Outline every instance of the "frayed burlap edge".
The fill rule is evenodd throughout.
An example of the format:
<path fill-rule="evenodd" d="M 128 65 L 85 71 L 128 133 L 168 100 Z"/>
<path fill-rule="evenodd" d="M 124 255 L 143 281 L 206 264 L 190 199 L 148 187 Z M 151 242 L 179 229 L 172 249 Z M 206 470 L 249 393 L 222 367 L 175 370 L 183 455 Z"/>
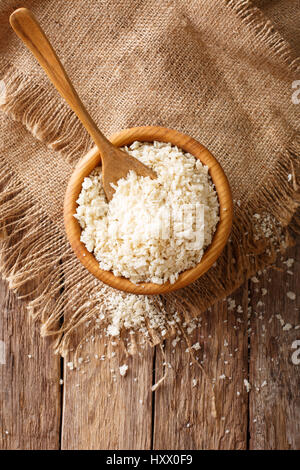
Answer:
<path fill-rule="evenodd" d="M 99 289 L 99 284 L 79 263 L 68 244 L 64 234 L 44 213 L 6 163 L 4 157 L 0 155 L 0 176 L 2 184 L 0 195 L 1 272 L 17 295 L 27 301 L 28 307 L 33 316 L 42 322 L 42 336 L 55 335 L 55 351 L 65 356 L 70 348 L 79 347 L 86 337 L 93 334 L 99 326 L 96 322 L 99 309 L 99 300 L 91 300 L 93 292 Z M 234 291 L 245 279 L 275 260 L 278 249 L 283 249 L 292 244 L 291 231 L 299 232 L 300 219 L 296 212 L 299 202 L 297 178 L 299 174 L 300 136 L 296 134 L 288 148 L 283 151 L 276 168 L 277 178 L 267 184 L 257 196 L 257 200 L 247 207 L 247 212 L 237 206 L 230 240 L 215 267 L 191 286 L 163 297 L 154 299 L 158 309 L 164 310 L 168 318 L 175 310 L 183 321 L 189 321 L 217 301 Z M 75 161 L 91 147 L 91 141 L 86 132 L 73 114 L 54 92 L 42 89 L 36 76 L 28 77 L 6 63 L 6 74 L 3 78 L 6 86 L 6 99 L 1 104 L 2 110 L 16 120 L 22 122 L 33 135 L 53 149 L 62 153 L 71 161 Z M 248 27 L 254 28 L 258 39 L 270 47 L 270 53 L 283 59 L 292 72 L 299 70 L 299 60 L 293 58 L 289 46 L 265 19 L 259 10 L 246 1 L 230 1 L 228 4 Z M 269 213 L 271 207 L 277 244 L 272 243 L 255 229 L 254 218 L 257 206 L 261 212 Z M 177 327 L 169 326 L 166 334 L 162 336 L 160 332 L 148 330 L 147 340 L 153 345 L 175 333 Z M 121 335 L 126 351 L 133 353 L 138 349 L 139 339 L 131 336 L 130 343 Z M 80 342 L 75 340 L 77 329 L 84 324 L 88 325 Z M 288 174 L 292 174 L 292 184 L 288 183 Z"/>
<path fill-rule="evenodd" d="M 253 5 L 251 1 L 247 0 L 225 0 L 225 2 L 229 8 L 231 8 L 244 25 L 254 31 L 257 39 L 262 45 L 268 47 L 270 56 L 281 59 L 290 71 L 298 73 L 300 66 L 300 58 L 296 57 L 291 47 L 275 28 L 271 21 L 267 19 L 260 9 Z"/>

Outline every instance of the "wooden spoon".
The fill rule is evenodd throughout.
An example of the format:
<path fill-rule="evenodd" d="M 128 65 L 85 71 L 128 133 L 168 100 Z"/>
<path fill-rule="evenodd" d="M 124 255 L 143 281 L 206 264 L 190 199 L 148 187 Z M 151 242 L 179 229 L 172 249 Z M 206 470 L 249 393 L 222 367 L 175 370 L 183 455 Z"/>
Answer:
<path fill-rule="evenodd" d="M 104 191 L 108 200 L 111 200 L 114 190 L 111 183 L 116 185 L 119 179 L 125 177 L 130 170 L 134 170 L 139 176 L 147 176 L 154 178 L 157 176 L 155 172 L 130 155 L 114 146 L 100 131 L 91 117 L 85 108 L 73 86 L 55 52 L 37 21 L 30 10 L 24 8 L 20 8 L 13 12 L 10 18 L 10 23 L 13 29 L 36 58 L 45 71 L 49 78 L 60 94 L 68 103 L 88 132 L 99 149 L 102 161 L 102 174 Z"/>

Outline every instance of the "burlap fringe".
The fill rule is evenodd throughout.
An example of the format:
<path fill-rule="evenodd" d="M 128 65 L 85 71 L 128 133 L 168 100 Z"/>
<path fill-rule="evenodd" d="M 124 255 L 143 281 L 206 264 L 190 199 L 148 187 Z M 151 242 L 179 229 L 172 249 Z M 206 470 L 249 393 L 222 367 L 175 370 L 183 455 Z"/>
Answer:
<path fill-rule="evenodd" d="M 63 354 L 67 351 L 70 337 L 72 330 L 77 328 L 83 321 L 88 321 L 94 314 L 92 306 L 86 304 L 90 292 L 92 288 L 91 276 L 83 270 L 77 262 L 61 231 L 47 218 L 44 213 L 28 195 L 24 186 L 20 184 L 1 158 L 0 171 L 0 177 L 2 184 L 0 199 L 0 222 L 1 244 L 0 254 L 2 275 L 8 282 L 10 288 L 14 290 L 19 297 L 27 301 L 29 311 L 42 322 L 42 336 L 56 335 L 55 350 Z M 64 313 L 72 311 L 75 304 L 79 306 L 73 314 L 66 317 Z M 82 284 L 82 291 L 77 287 Z M 64 279 L 68 279 L 67 286 Z M 60 323 L 63 317 L 65 322 Z"/>
<path fill-rule="evenodd" d="M 299 73 L 300 65 L 300 58 L 295 56 L 290 46 L 275 28 L 271 21 L 266 19 L 266 18 L 260 9 L 253 5 L 252 1 L 246 0 L 224 0 L 227 4 L 241 20 L 243 24 L 255 31 L 256 37 L 261 43 L 269 48 L 270 55 L 276 58 L 283 60 L 287 67 L 292 72 Z"/>
<path fill-rule="evenodd" d="M 1 78 L 5 84 L 5 90 L 0 97 L 0 106 L 3 111 L 8 114 L 14 119 L 20 122 L 32 133 L 34 137 L 43 142 L 51 149 L 63 153 L 70 162 L 74 162 L 87 153 L 93 145 L 92 140 L 74 113 L 60 97 L 54 89 L 44 89 L 39 82 L 39 78 L 35 75 L 29 77 L 13 66 L 6 63 L 1 59 L 0 64 L 5 73 Z"/>

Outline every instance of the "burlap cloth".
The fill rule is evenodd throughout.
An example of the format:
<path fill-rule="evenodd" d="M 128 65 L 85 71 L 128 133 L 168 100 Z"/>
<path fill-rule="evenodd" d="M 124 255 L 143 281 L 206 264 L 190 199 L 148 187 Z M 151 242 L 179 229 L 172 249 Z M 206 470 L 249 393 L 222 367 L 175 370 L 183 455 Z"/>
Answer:
<path fill-rule="evenodd" d="M 62 208 L 66 184 L 77 161 L 92 145 L 89 136 L 48 81 L 42 70 L 10 28 L 8 18 L 13 9 L 23 5 L 31 8 L 45 30 L 87 107 L 99 126 L 107 136 L 123 128 L 141 125 L 161 125 L 187 133 L 208 147 L 221 163 L 230 181 L 235 203 L 234 223 L 231 238 L 216 266 L 191 286 L 159 299 L 152 299 L 168 318 L 174 310 L 187 320 L 236 289 L 248 276 L 275 260 L 276 252 L 291 243 L 291 231 L 297 229 L 297 174 L 300 150 L 299 127 L 299 105 L 293 103 L 292 95 L 297 98 L 294 81 L 300 79 L 300 61 L 285 35 L 291 22 L 299 13 L 299 2 L 255 2 L 258 8 L 248 0 L 163 0 L 79 0 L 71 2 L 63 0 L 30 1 L 0 0 L 0 25 L 1 133 L 0 150 L 1 192 L 0 218 L 2 235 L 1 252 L 1 269 L 11 288 L 27 301 L 29 310 L 42 322 L 42 335 L 55 335 L 57 351 L 64 353 L 83 339 L 83 333 L 78 334 L 78 327 L 84 323 L 86 335 L 92 332 L 98 315 L 112 289 L 102 290 L 102 286 L 77 261 L 65 237 Z M 277 31 L 267 17 L 272 17 L 272 3 L 276 4 Z M 160 342 L 160 335 L 150 330 L 149 342 Z M 282 15 L 289 19 L 286 27 Z"/>

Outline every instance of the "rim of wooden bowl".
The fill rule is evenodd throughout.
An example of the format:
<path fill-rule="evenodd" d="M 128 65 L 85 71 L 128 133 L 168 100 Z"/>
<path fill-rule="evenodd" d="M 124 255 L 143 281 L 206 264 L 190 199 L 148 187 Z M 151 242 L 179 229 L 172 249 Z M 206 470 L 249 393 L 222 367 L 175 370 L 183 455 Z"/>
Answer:
<path fill-rule="evenodd" d="M 177 281 L 173 284 L 167 283 L 160 285 L 152 283 L 142 283 L 137 285 L 123 277 L 115 277 L 112 272 L 102 270 L 93 254 L 89 252 L 80 240 L 81 228 L 74 216 L 77 206 L 77 201 L 84 177 L 88 176 L 94 168 L 102 162 L 97 147 L 92 148 L 78 163 L 69 181 L 65 195 L 64 208 L 64 217 L 66 233 L 72 248 L 81 263 L 98 279 L 112 287 L 128 293 L 150 295 L 168 293 L 186 286 L 202 276 L 215 262 L 220 255 L 228 239 L 231 229 L 233 213 L 233 205 L 230 187 L 226 176 L 220 165 L 210 152 L 201 144 L 192 138 L 175 130 L 156 126 L 145 126 L 125 129 L 111 136 L 110 141 L 115 145 L 121 147 L 137 141 L 150 142 L 154 141 L 169 142 L 174 145 L 193 155 L 209 168 L 209 172 L 217 192 L 220 208 L 220 219 L 211 243 L 207 248 L 199 264 L 192 268 L 181 273 Z"/>

